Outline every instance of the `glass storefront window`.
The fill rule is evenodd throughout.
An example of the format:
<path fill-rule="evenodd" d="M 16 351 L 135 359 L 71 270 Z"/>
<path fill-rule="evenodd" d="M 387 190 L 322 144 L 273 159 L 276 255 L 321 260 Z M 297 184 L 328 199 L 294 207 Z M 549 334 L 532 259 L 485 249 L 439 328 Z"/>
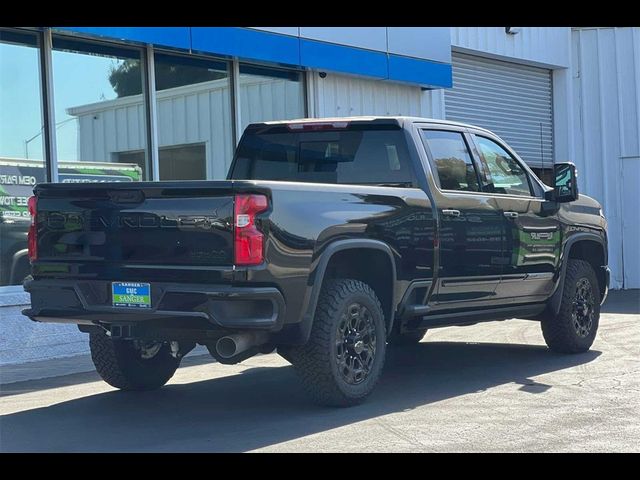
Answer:
<path fill-rule="evenodd" d="M 60 181 L 128 181 L 148 178 L 146 147 L 147 132 L 143 93 L 143 64 L 140 50 L 83 42 L 63 37 L 54 37 L 52 57 L 56 144 Z"/>
<path fill-rule="evenodd" d="M 221 179 L 225 178 L 233 153 L 233 138 L 229 70 L 226 62 L 158 53 L 155 53 L 155 72 L 159 153 L 159 172 L 161 180 L 186 180 Z"/>
<path fill-rule="evenodd" d="M 36 184 L 46 179 L 43 149 L 43 122 L 38 38 L 36 34 L 9 30 L 0 30 L 0 286 L 21 284 L 23 280 L 29 273 L 29 263 L 27 255 L 27 233 L 30 220 L 27 208 L 27 200 Z"/>
<path fill-rule="evenodd" d="M 268 68 L 254 65 L 240 64 L 239 69 L 239 83 L 240 115 L 242 130 L 250 123 L 274 120 L 287 120 L 305 117 L 304 81 L 301 72 Z"/>

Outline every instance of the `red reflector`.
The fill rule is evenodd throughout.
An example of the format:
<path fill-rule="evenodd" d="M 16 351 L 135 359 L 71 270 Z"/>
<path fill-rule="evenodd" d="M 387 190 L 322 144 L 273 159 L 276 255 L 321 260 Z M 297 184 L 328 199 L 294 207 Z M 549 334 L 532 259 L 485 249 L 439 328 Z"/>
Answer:
<path fill-rule="evenodd" d="M 298 131 L 315 131 L 326 130 L 345 129 L 349 126 L 349 122 L 303 122 L 286 124 L 289 130 Z"/>
<path fill-rule="evenodd" d="M 33 262 L 37 259 L 37 227 L 36 223 L 37 207 L 37 199 L 35 196 L 31 196 L 28 200 L 28 210 L 31 217 L 31 223 L 28 232 L 27 242 L 28 244 L 28 254 L 29 260 Z"/>
<path fill-rule="evenodd" d="M 235 195 L 234 216 L 234 237 L 235 265 L 257 265 L 263 262 L 263 244 L 264 236 L 255 225 L 255 216 L 268 208 L 268 201 L 266 195 L 245 194 Z"/>

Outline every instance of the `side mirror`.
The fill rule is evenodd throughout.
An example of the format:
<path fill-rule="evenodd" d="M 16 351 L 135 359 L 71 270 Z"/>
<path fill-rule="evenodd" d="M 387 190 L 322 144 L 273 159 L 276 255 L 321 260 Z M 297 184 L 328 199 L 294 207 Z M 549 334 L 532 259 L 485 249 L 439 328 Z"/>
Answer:
<path fill-rule="evenodd" d="M 547 197 L 549 200 L 553 200 L 559 203 L 571 202 L 577 200 L 578 196 L 577 173 L 575 164 L 568 162 L 554 164 L 554 186 L 553 191 L 547 192 Z"/>

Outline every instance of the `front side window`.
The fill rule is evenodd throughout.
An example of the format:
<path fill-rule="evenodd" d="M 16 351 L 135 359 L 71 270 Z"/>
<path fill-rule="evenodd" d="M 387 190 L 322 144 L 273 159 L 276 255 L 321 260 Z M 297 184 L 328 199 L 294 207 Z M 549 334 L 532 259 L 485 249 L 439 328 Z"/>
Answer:
<path fill-rule="evenodd" d="M 461 133 L 451 131 L 423 130 L 422 134 L 431 153 L 433 164 L 436 170 L 440 188 L 444 190 L 472 191 L 476 192 L 480 190 L 476 170 L 465 141 Z"/>
<path fill-rule="evenodd" d="M 527 174 L 519 163 L 501 146 L 488 138 L 475 135 L 481 159 L 486 167 L 491 177 L 488 189 L 491 193 L 497 193 L 513 195 L 531 196 L 531 191 L 528 179 Z"/>

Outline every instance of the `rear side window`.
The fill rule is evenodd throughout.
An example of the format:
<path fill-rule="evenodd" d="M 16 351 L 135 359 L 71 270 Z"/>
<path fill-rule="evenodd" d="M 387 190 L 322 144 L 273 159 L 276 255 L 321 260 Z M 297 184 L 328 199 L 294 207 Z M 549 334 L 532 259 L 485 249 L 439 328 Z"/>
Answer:
<path fill-rule="evenodd" d="M 422 130 L 422 134 L 428 146 L 432 157 L 432 163 L 436 170 L 440 188 L 444 190 L 472 191 L 476 192 L 480 190 L 477 173 L 466 143 L 461 133 L 449 131 L 429 130 Z"/>
<path fill-rule="evenodd" d="M 403 130 L 331 130 L 323 131 L 272 133 L 246 133 L 238 149 L 233 170 L 230 175 L 230 179 L 254 179 L 346 184 L 379 184 L 395 186 L 413 186 L 415 182 L 405 136 Z"/>

